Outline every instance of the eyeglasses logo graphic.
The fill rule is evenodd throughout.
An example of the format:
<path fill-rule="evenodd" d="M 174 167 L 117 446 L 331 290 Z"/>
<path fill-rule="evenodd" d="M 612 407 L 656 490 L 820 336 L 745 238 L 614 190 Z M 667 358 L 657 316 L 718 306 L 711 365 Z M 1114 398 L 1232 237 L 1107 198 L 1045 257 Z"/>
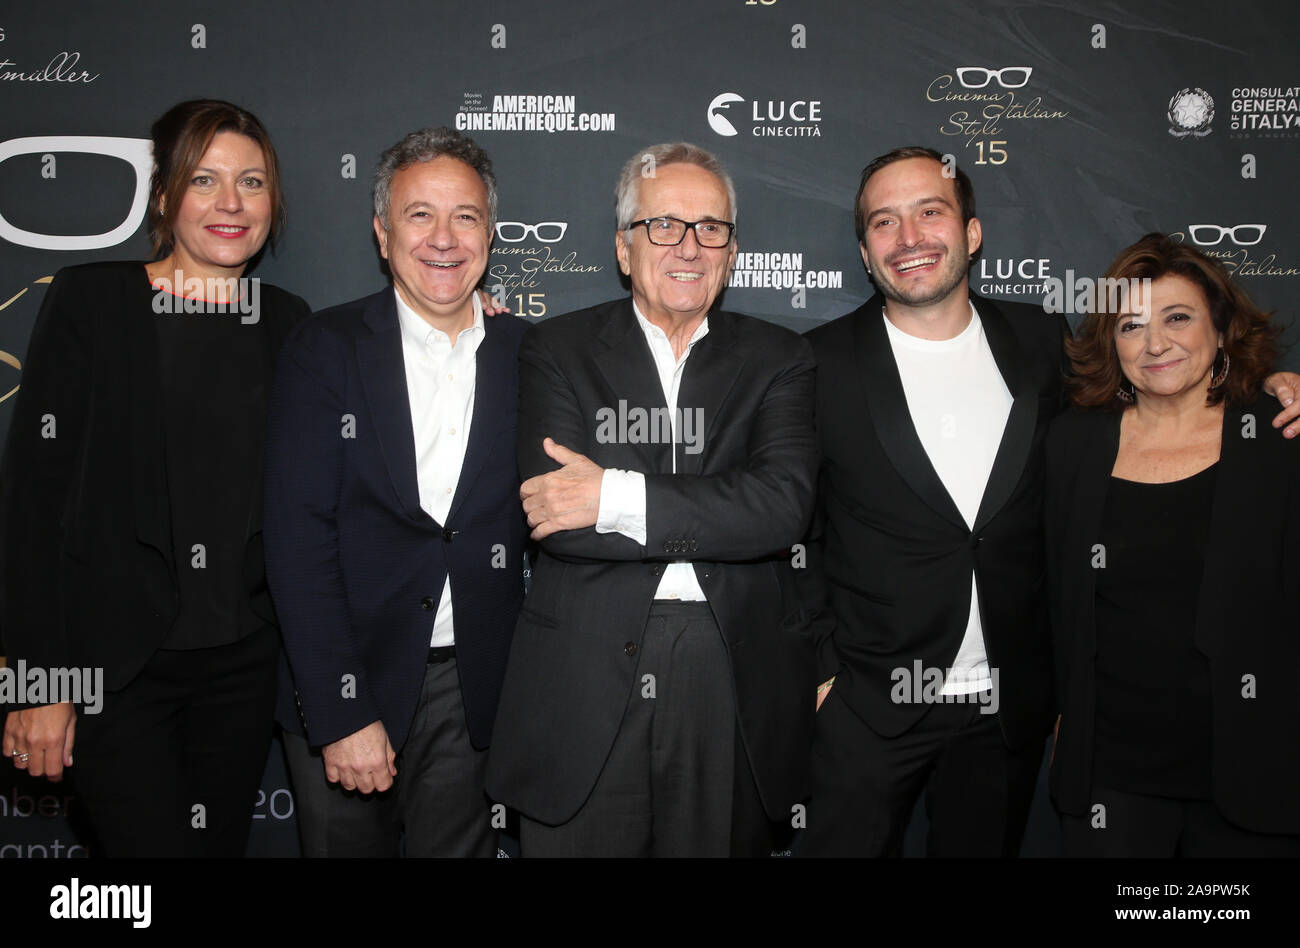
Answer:
<path fill-rule="evenodd" d="M 1258 244 L 1263 238 L 1267 225 L 1261 224 L 1239 224 L 1232 227 L 1226 227 L 1215 224 L 1194 224 L 1188 226 L 1188 234 L 1194 243 L 1203 246 L 1213 246 L 1219 244 L 1225 236 L 1239 246 L 1253 246 Z"/>
<path fill-rule="evenodd" d="M 87 235 L 49 235 L 17 228 L 0 214 L 0 238 L 11 243 L 43 250 L 80 251 L 111 247 L 128 239 L 139 227 L 145 218 L 152 165 L 152 145 L 149 139 L 91 136 L 39 136 L 12 139 L 0 143 L 0 163 L 18 155 L 74 152 L 115 157 L 127 162 L 135 169 L 135 188 L 130 208 L 124 220 L 116 227 L 103 233 Z"/>
<path fill-rule="evenodd" d="M 964 88 L 979 89 L 987 87 L 992 79 L 996 79 L 998 85 L 1005 89 L 1019 89 L 1027 85 L 1032 73 L 1032 67 L 1009 66 L 997 69 L 969 67 L 957 67 L 955 71 L 958 80 Z"/>
<path fill-rule="evenodd" d="M 549 221 L 532 224 L 521 222 L 507 222 L 503 221 L 496 224 L 496 234 L 499 240 L 509 243 L 522 242 L 531 234 L 541 243 L 556 243 L 563 239 L 567 230 L 568 222 Z"/>

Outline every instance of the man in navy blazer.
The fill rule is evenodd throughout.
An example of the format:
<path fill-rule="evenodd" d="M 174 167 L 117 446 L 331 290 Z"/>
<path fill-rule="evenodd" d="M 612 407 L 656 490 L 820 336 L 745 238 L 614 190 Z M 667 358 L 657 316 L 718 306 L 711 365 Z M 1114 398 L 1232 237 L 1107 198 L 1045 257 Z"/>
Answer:
<path fill-rule="evenodd" d="M 467 137 L 442 127 L 414 132 L 383 154 L 374 178 L 374 230 L 394 283 L 379 293 L 315 314 L 287 341 L 276 376 L 268 435 L 265 527 L 267 570 L 288 653 L 279 709 L 306 855 L 495 855 L 495 829 L 483 787 L 485 759 L 513 630 L 521 602 L 524 529 L 515 451 L 518 390 L 517 351 L 527 323 L 509 315 L 485 317 L 476 289 L 486 268 L 496 208 L 496 184 L 488 156 Z"/>

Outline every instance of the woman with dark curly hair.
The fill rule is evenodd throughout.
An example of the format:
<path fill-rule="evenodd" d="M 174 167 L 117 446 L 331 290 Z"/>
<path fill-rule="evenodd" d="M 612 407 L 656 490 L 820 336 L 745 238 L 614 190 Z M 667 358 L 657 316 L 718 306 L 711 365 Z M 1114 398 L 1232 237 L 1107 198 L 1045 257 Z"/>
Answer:
<path fill-rule="evenodd" d="M 280 229 L 283 216 L 279 168 L 268 134 L 255 115 L 227 102 L 197 99 L 170 108 L 154 125 L 149 217 L 155 248 L 154 260 L 91 263 L 62 269 L 47 289 L 31 338 L 0 477 L 0 614 L 8 660 L 31 668 L 91 670 L 102 677 L 103 692 L 74 701 L 52 694 L 6 717 L 2 751 L 19 769 L 57 781 L 72 766 L 79 800 L 93 827 L 95 853 L 113 856 L 242 855 L 271 736 L 279 635 L 263 567 L 261 477 L 268 390 L 276 352 L 291 326 L 309 313 L 304 300 L 243 274 Z"/>
<path fill-rule="evenodd" d="M 1076 409 L 1057 419 L 1048 438 L 1048 568 L 1061 716 L 1050 777 L 1067 856 L 1300 856 L 1300 757 L 1294 752 L 1300 712 L 1291 690 L 1300 655 L 1294 608 L 1300 597 L 1300 449 L 1268 425 L 1271 403 L 1260 390 L 1278 352 L 1277 330 L 1215 260 L 1159 234 L 1149 234 L 1120 253 L 1106 275 L 1122 290 L 1117 307 L 1098 306 L 1066 348 L 1073 365 L 1072 396 Z"/>

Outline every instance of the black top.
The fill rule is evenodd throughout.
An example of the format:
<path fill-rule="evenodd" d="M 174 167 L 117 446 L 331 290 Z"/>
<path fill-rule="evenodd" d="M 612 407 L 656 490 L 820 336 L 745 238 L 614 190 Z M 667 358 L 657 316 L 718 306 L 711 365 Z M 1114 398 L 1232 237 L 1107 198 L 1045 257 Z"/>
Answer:
<path fill-rule="evenodd" d="M 1217 464 L 1188 478 L 1168 483 L 1141 483 L 1110 477 L 1099 538 L 1105 553 L 1105 567 L 1096 571 L 1096 710 L 1093 785 L 1132 793 L 1201 799 L 1211 796 L 1210 734 L 1212 730 L 1208 660 L 1194 645 L 1197 594 L 1200 587 Z"/>
<path fill-rule="evenodd" d="M 1300 659 L 1300 635 L 1296 635 L 1296 604 L 1300 602 L 1300 446 L 1269 425 L 1277 409 L 1277 400 L 1263 394 L 1253 402 L 1224 409 L 1219 460 L 1199 501 L 1189 502 L 1163 527 L 1162 550 L 1136 568 L 1156 607 L 1188 601 L 1195 620 L 1181 619 L 1187 639 L 1166 648 L 1166 661 L 1194 645 L 1209 683 L 1208 724 L 1201 724 L 1198 739 L 1209 743 L 1210 799 L 1228 821 L 1259 833 L 1300 833 L 1300 754 L 1294 753 L 1300 718 L 1293 681 Z M 1056 419 L 1047 444 L 1046 544 L 1060 727 L 1048 784 L 1060 812 L 1087 816 L 1094 803 L 1097 709 L 1114 701 L 1098 694 L 1098 661 L 1114 639 L 1098 614 L 1098 582 L 1114 582 L 1123 566 L 1108 546 L 1107 569 L 1095 568 L 1096 546 L 1107 531 L 1105 512 L 1112 497 L 1112 473 L 1119 446 L 1122 412 L 1077 410 Z M 1180 708 L 1177 723 L 1158 731 L 1157 744 L 1178 740 L 1193 729 Z M 1177 594 L 1162 587 L 1171 577 L 1154 572 L 1163 560 L 1186 567 Z M 1196 489 L 1195 484 L 1134 487 L 1158 496 L 1165 490 Z M 1204 529 L 1202 545 L 1191 552 L 1184 537 Z M 1184 677 L 1179 683 L 1185 695 L 1200 686 Z M 1181 526 L 1178 517 L 1196 521 Z"/>
<path fill-rule="evenodd" d="M 159 356 L 164 455 L 179 603 L 176 619 L 161 647 L 172 649 L 197 649 L 233 643 L 266 623 L 249 609 L 249 597 L 267 593 L 263 570 L 257 569 L 245 590 L 244 551 L 252 506 L 260 501 L 263 439 L 272 366 L 270 353 L 248 304 L 260 302 L 260 294 L 230 305 L 189 300 L 176 296 L 159 298 L 171 306 L 154 306 Z"/>
<path fill-rule="evenodd" d="M 151 287 L 141 260 L 85 264 L 60 270 L 48 288 L 31 335 L 0 469 L 0 636 L 11 664 L 22 658 L 31 666 L 104 668 L 104 687 L 111 691 L 124 688 L 171 635 L 180 607 L 179 575 L 190 568 L 191 553 L 178 563 L 163 433 L 177 425 L 163 390 L 162 347 L 176 356 L 178 347 L 160 341 Z M 238 516 L 242 575 L 251 594 L 262 576 L 260 470 L 248 484 L 247 466 L 240 463 L 241 485 L 205 479 L 214 489 L 205 502 L 226 503 L 219 495 L 232 488 L 251 502 Z M 306 302 L 263 281 L 257 320 L 236 327 L 255 335 L 271 360 L 292 325 L 310 314 Z M 247 604 L 263 621 L 276 622 L 269 596 L 253 596 Z M 205 552 L 209 568 L 216 557 L 211 542 Z M 213 397 L 214 411 L 223 409 L 219 395 Z M 181 506 L 194 509 L 192 492 Z M 189 471 L 199 464 L 183 461 Z M 233 541 L 217 539 L 218 548 Z"/>

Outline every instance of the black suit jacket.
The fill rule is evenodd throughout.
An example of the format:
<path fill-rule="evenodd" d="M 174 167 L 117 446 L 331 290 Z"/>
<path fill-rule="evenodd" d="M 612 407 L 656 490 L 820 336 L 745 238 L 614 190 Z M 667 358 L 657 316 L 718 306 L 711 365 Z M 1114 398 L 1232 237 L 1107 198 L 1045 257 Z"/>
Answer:
<path fill-rule="evenodd" d="M 509 314 L 485 318 L 485 336 L 477 351 L 474 408 L 466 452 L 446 524 L 436 523 L 420 506 L 413 430 L 394 290 L 390 287 L 371 296 L 322 311 L 303 323 L 285 344 L 276 377 L 267 442 L 266 503 L 267 572 L 280 620 L 288 662 L 283 668 L 278 721 L 318 746 L 343 738 L 380 719 L 394 748 L 400 750 L 408 734 L 422 685 L 434 616 L 447 576 L 451 576 L 458 672 L 471 742 L 478 748 L 489 744 L 509 642 L 523 594 L 522 568 L 524 529 L 514 448 L 518 397 L 517 349 L 528 323 Z"/>
<path fill-rule="evenodd" d="M 11 663 L 20 658 L 40 667 L 103 667 L 108 690 L 119 690 L 133 679 L 166 636 L 176 616 L 178 597 L 164 458 L 158 345 L 151 306 L 153 292 L 142 261 L 85 264 L 60 270 L 48 288 L 33 330 L 7 443 L 0 492 L 4 649 Z M 310 312 L 304 300 L 263 283 L 257 331 L 273 357 L 293 324 Z M 254 502 L 249 512 L 244 567 L 251 608 L 267 623 L 276 622 L 262 572 L 262 504 Z M 42 436 L 52 416 L 54 437 Z"/>
<path fill-rule="evenodd" d="M 973 298 L 992 353 L 1013 401 L 973 530 L 966 524 L 931 463 L 914 428 L 882 316 L 883 296 L 877 295 L 857 310 L 807 333 L 817 359 L 817 428 L 823 460 L 807 578 L 815 599 L 827 603 L 817 622 L 822 679 L 836 675 L 834 690 L 877 733 L 890 738 L 909 730 L 932 705 L 891 701 L 895 668 L 950 669 L 966 629 L 973 569 L 989 666 L 998 670 L 999 721 L 1010 747 L 1044 738 L 1053 713 L 1050 644 L 1045 604 L 1042 520 L 1044 439 L 1062 400 L 1064 318 L 1046 316 L 1039 307 Z"/>
<path fill-rule="evenodd" d="M 814 366 L 805 342 L 788 330 L 760 320 L 718 310 L 709 315 L 709 331 L 692 349 L 681 380 L 679 408 L 703 410 L 705 429 L 700 454 L 677 449 L 677 474 L 673 474 L 671 444 L 600 443 L 597 420 L 601 408 L 666 406 L 651 354 L 628 298 L 539 323 L 530 331 L 521 349 L 519 465 L 525 479 L 557 468 L 540 446 L 546 435 L 604 467 L 642 471 L 646 479 L 647 538 L 644 546 L 618 533 L 599 534 L 592 528 L 559 532 L 543 540 L 510 657 L 488 774 L 488 793 L 540 822 L 559 825 L 577 813 L 604 766 L 634 685 L 639 644 L 666 561 L 690 560 L 731 653 L 732 679 L 717 686 L 735 689 L 739 727 L 765 808 L 774 819 L 788 819 L 791 805 L 806 796 L 816 670 L 811 640 L 794 585 L 790 548 L 805 531 L 813 502 L 816 462 L 811 410 Z"/>
<path fill-rule="evenodd" d="M 1212 718 L 1213 801 L 1229 820 L 1251 831 L 1300 834 L 1300 756 L 1295 751 L 1300 715 L 1292 683 L 1300 661 L 1295 605 L 1300 599 L 1300 445 L 1289 443 L 1269 424 L 1278 407 L 1273 399 L 1262 397 L 1252 405 L 1225 409 L 1220 462 L 1216 473 L 1206 554 L 1199 585 L 1194 642 L 1209 662 Z M 1119 442 L 1119 412 L 1069 412 L 1054 424 L 1048 440 L 1048 556 L 1061 722 L 1049 783 L 1058 808 L 1070 814 L 1087 813 L 1091 804 L 1096 640 L 1094 551 Z"/>

